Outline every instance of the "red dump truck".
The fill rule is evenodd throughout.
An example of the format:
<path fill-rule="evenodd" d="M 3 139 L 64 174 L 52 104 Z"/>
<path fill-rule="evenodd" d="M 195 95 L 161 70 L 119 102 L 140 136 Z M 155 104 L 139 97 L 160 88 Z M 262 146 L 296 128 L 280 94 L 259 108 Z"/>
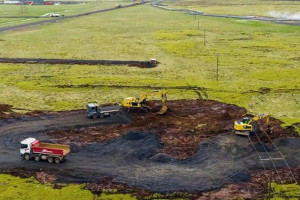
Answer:
<path fill-rule="evenodd" d="M 46 160 L 50 163 L 54 162 L 58 164 L 62 161 L 64 161 L 69 153 L 70 153 L 70 146 L 68 145 L 56 144 L 39 142 L 41 141 L 31 137 L 29 138 L 24 139 L 26 140 L 21 141 L 20 152 L 21 156 L 26 160 L 29 160 L 33 158 L 35 161 Z"/>

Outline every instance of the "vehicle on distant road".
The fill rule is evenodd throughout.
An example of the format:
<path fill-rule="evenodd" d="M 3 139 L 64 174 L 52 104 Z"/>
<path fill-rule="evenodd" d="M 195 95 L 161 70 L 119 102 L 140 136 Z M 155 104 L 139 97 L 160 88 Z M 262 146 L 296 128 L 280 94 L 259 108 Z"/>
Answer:
<path fill-rule="evenodd" d="M 55 13 L 52 13 L 51 12 L 50 17 L 60 17 L 60 15 Z"/>

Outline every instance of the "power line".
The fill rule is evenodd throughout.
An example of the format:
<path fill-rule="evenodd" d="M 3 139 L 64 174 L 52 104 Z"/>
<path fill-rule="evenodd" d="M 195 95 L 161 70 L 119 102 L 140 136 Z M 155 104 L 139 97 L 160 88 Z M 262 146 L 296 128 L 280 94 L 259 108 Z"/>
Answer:
<path fill-rule="evenodd" d="M 253 148 L 256 152 L 257 156 L 258 154 L 259 160 L 260 160 L 264 170 L 266 178 L 270 181 L 268 182 L 271 182 L 271 179 L 267 174 L 266 168 L 264 163 L 263 162 L 262 158 L 259 153 L 255 146 L 251 140 L 250 136 L 248 136 L 248 138 Z M 277 199 L 275 195 L 275 192 L 273 187 L 270 187 L 273 193 L 275 200 Z M 273 178 L 272 180 L 274 180 Z"/>
<path fill-rule="evenodd" d="M 297 185 L 298 185 L 297 181 L 288 163 L 286 159 L 278 148 L 271 139 L 267 133 L 263 132 L 267 137 L 272 144 L 278 152 L 285 162 L 286 165 L 293 179 L 296 184 Z"/>

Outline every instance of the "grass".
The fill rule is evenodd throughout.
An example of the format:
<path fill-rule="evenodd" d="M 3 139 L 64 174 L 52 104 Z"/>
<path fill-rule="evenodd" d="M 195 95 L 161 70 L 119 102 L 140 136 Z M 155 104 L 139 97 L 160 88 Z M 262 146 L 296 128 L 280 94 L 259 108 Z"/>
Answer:
<path fill-rule="evenodd" d="M 275 200 L 275 199 L 279 200 L 283 200 L 287 199 L 292 200 L 296 200 L 300 198 L 300 194 L 299 185 L 295 184 L 280 184 L 272 183 L 271 186 L 272 187 L 274 191 L 273 198 L 270 199 Z"/>
<path fill-rule="evenodd" d="M 25 6 L 18 5 L 0 5 L 0 16 L 4 18 L 0 18 L 0 27 L 3 27 L 16 25 L 34 22 L 43 20 L 50 19 L 50 16 L 48 15 L 42 18 L 30 18 L 31 16 L 36 17 L 41 17 L 48 13 L 56 13 L 67 16 L 81 13 L 85 12 L 89 12 L 113 7 L 119 4 L 125 5 L 133 2 L 126 1 L 105 1 L 100 0 L 94 1 L 84 3 L 76 4 L 72 4 L 50 5 L 23 5 Z M 12 16 L 25 17 L 27 18 L 7 18 Z"/>
<path fill-rule="evenodd" d="M 33 178 L 21 178 L 8 175 L 4 174 L 0 174 L 0 199 L 5 200 L 10 200 L 14 199 L 23 200 L 31 199 L 36 200 L 58 200 L 56 199 L 65 200 L 74 200 L 78 199 L 85 200 L 135 200 L 136 198 L 131 196 L 128 194 L 109 194 L 103 193 L 99 196 L 92 194 L 89 190 L 83 189 L 84 185 L 79 185 L 71 184 L 66 186 L 61 189 L 55 189 L 49 184 L 43 185 L 38 182 Z"/>
<path fill-rule="evenodd" d="M 181 0 L 177 1 L 166 1 L 164 2 L 170 6 L 168 7 L 175 8 L 179 8 L 177 7 L 183 8 L 183 7 L 191 9 L 195 9 L 201 11 L 205 13 L 216 14 L 244 15 L 250 15 L 267 16 L 271 15 L 268 13 L 272 11 L 285 13 L 286 12 L 293 14 L 294 13 L 298 13 L 300 8 L 300 2 L 296 1 L 283 1 L 271 0 L 267 1 L 263 0 L 231 0 L 227 1 L 221 0 L 212 1 L 208 0 Z"/>
<path fill-rule="evenodd" d="M 179 86 L 193 86 L 204 87 L 210 99 L 214 99 L 243 106 L 253 114 L 266 113 L 283 120 L 288 124 L 300 121 L 299 90 L 300 81 L 298 64 L 300 47 L 298 37 L 300 31 L 299 27 L 252 21 L 243 21 L 232 19 L 208 18 L 200 18 L 200 30 L 197 30 L 197 20 L 180 12 L 170 12 L 146 6 L 138 6 L 130 8 L 108 12 L 18 31 L 0 33 L 0 57 L 70 58 L 81 59 L 146 60 L 154 57 L 161 63 L 157 68 L 149 69 L 130 68 L 122 66 L 35 65 L 31 64 L 0 64 L 0 103 L 12 104 L 17 108 L 33 110 L 65 110 L 83 108 L 87 102 L 96 100 L 100 103 L 113 102 L 120 102 L 125 96 L 136 96 L 150 90 L 147 86 L 167 87 L 169 99 L 191 99 L 199 97 L 191 90 L 179 90 L 173 88 Z M 216 54 L 219 54 L 219 81 L 216 80 Z M 203 29 L 206 29 L 206 46 L 203 45 Z M 87 84 L 96 86 L 94 87 L 80 87 Z M 138 88 L 134 86 L 143 86 L 146 88 Z M 117 86 L 128 86 L 123 89 Z M 268 88 L 268 92 L 264 92 L 264 88 Z"/>
<path fill-rule="evenodd" d="M 22 178 L 9 175 L 5 174 L 0 174 L 0 199 L 5 200 L 17 199 L 22 200 L 30 199 L 37 200 L 54 200 L 58 199 L 63 200 L 71 200 L 75 199 L 88 200 L 133 200 L 137 199 L 137 198 L 128 194 L 118 194 L 116 190 L 115 193 L 105 193 L 105 192 L 100 195 L 96 195 L 92 194 L 89 190 L 84 189 L 84 184 L 79 185 L 77 184 L 70 184 L 65 186 L 60 189 L 54 189 L 51 184 L 41 184 L 32 177 L 30 178 Z M 288 196 L 290 200 L 299 199 L 300 193 L 299 189 L 299 185 L 293 184 L 280 184 L 272 183 L 271 186 L 274 191 L 272 199 L 282 200 L 287 198 Z M 166 195 L 158 194 L 152 194 L 144 199 L 188 199 L 193 195 L 183 193 L 179 195 L 175 193 Z M 176 198 L 176 196 L 180 196 L 182 198 Z"/>

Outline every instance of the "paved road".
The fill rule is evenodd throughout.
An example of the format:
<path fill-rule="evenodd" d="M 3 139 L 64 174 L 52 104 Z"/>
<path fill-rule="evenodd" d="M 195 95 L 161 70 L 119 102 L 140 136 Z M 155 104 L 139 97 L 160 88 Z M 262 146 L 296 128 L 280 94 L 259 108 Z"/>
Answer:
<path fill-rule="evenodd" d="M 155 4 L 151 4 L 155 7 L 166 10 L 171 11 L 176 11 L 185 12 L 189 14 L 194 15 L 209 17 L 210 17 L 231 18 L 247 20 L 252 20 L 269 22 L 274 23 L 276 23 L 288 25 L 300 26 L 300 21 L 298 20 L 291 20 L 276 18 L 260 16 L 254 16 L 236 15 L 217 14 L 210 14 L 201 12 L 203 11 L 198 11 L 185 8 L 170 8 L 168 7 Z"/>

